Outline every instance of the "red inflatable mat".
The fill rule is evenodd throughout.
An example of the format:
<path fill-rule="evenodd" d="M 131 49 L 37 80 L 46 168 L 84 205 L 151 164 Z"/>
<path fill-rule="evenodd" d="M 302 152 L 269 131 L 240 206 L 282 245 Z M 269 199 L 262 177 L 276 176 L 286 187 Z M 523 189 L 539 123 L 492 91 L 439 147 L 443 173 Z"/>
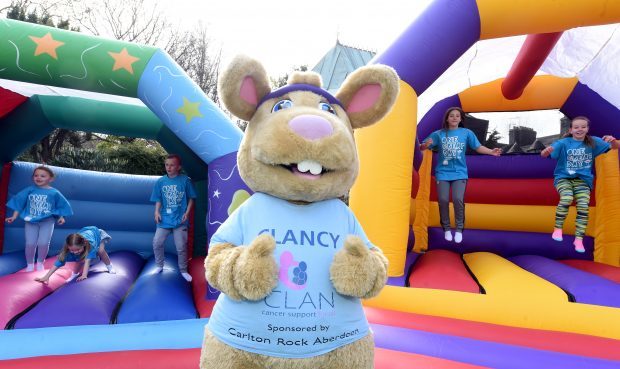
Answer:
<path fill-rule="evenodd" d="M 620 268 L 602 263 L 586 260 L 581 260 L 571 259 L 569 260 L 561 260 L 559 261 L 571 267 L 590 273 L 615 282 L 620 284 Z"/>
<path fill-rule="evenodd" d="M 610 360 L 620 361 L 620 341 L 612 339 L 581 334 L 505 326 L 495 324 L 404 312 L 368 307 L 364 307 L 365 313 L 369 323 L 373 324 L 398 327 L 415 330 L 459 337 L 469 338 L 481 341 L 495 342 L 510 345 L 528 347 L 536 349 Z"/>
<path fill-rule="evenodd" d="M 460 255 L 452 251 L 437 249 L 425 253 L 417 260 L 408 279 L 410 287 L 449 290 L 476 293 L 480 293 L 479 286 L 469 273 Z"/>
<path fill-rule="evenodd" d="M 215 301 L 206 299 L 208 284 L 206 280 L 204 264 L 205 257 L 203 256 L 192 258 L 189 262 L 188 270 L 193 279 L 192 280 L 192 290 L 194 302 L 200 318 L 210 317 Z"/>
<path fill-rule="evenodd" d="M 50 368 L 81 369 L 85 368 L 94 369 L 199 369 L 200 348 L 191 349 L 163 350 L 145 350 L 63 355 L 48 356 L 1 361 L 2 369 L 31 369 Z M 440 358 L 376 348 L 375 353 L 375 369 L 398 369 L 421 368 L 446 369 L 473 369 L 485 367 L 463 363 Z"/>
<path fill-rule="evenodd" d="M 519 205 L 549 205 L 556 206 L 559 201 L 559 196 L 553 185 L 553 179 L 487 179 L 469 178 L 465 194 L 465 203 L 494 204 Z M 436 182 L 433 176 L 432 181 L 430 197 L 430 201 L 437 201 Z M 594 191 L 592 191 L 590 205 L 595 207 Z"/>

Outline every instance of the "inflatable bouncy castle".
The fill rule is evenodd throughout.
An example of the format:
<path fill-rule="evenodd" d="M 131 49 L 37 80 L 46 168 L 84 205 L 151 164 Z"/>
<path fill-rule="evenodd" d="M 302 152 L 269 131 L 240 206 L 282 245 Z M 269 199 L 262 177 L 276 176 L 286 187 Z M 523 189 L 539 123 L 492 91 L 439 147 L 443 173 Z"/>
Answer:
<path fill-rule="evenodd" d="M 557 243 L 550 236 L 557 197 L 552 186 L 553 161 L 536 156 L 468 157 L 470 179 L 466 194 L 467 214 L 464 242 L 457 246 L 442 240 L 432 176 L 433 153 L 418 151 L 416 142 L 438 128 L 445 108 L 456 105 L 469 112 L 558 109 L 570 118 L 581 114 L 592 118 L 591 134 L 620 136 L 618 77 L 620 4 L 602 0 L 559 2 L 555 1 L 436 0 L 390 45 L 370 62 L 391 65 L 400 75 L 401 90 L 396 107 L 387 118 L 357 135 L 361 171 L 349 202 L 373 243 L 379 245 L 390 260 L 390 283 L 378 297 L 365 302 L 367 316 L 376 337 L 375 367 L 379 368 L 433 367 L 438 368 L 528 368 L 532 367 L 611 368 L 620 367 L 620 182 L 618 150 L 598 157 L 585 254 L 576 254 L 569 242 Z M 4 227 L 1 235 L 0 276 L 1 305 L 0 362 L 3 368 L 36 368 L 47 366 L 138 368 L 197 368 L 203 331 L 213 300 L 200 269 L 208 237 L 248 193 L 238 176 L 234 158 L 242 134 L 165 53 L 153 48 L 2 19 L 0 29 L 0 78 L 33 84 L 26 91 L 6 80 L 0 106 L 0 156 L 5 164 L 0 179 L 1 203 L 29 182 L 34 164 L 11 162 L 21 152 L 56 127 L 158 139 L 167 150 L 182 153 L 185 168 L 201 189 L 202 215 L 195 215 L 191 287 L 173 270 L 154 275 L 150 247 L 152 208 L 147 199 L 154 178 L 57 168 L 57 186 L 75 206 L 75 218 L 55 231 L 51 250 L 57 250 L 64 235 L 84 225 L 96 224 L 113 235 L 109 254 L 120 273 L 110 276 L 100 263 L 93 267 L 93 276 L 84 282 L 64 284 L 69 272 L 61 269 L 46 287 L 32 281 L 34 274 L 23 272 L 23 222 Z M 567 235 L 574 231 L 574 212 L 566 225 Z M 102 93 L 140 99 L 110 100 Z M 597 37 L 583 36 L 591 29 Z"/>

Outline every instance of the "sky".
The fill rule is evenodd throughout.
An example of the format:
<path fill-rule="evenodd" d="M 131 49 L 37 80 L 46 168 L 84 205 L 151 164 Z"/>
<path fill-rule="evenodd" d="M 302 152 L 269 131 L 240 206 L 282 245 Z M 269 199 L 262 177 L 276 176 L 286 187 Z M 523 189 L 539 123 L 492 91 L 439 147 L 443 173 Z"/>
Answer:
<path fill-rule="evenodd" d="M 398 37 L 433 0 L 385 0 L 370 2 L 355 0 L 316 0 L 312 2 L 264 0 L 260 1 L 242 0 L 143 0 L 149 5 L 156 3 L 164 10 L 170 22 L 189 29 L 201 22 L 207 26 L 209 36 L 216 45 L 221 45 L 223 68 L 236 54 L 246 54 L 262 62 L 271 77 L 280 77 L 302 64 L 312 68 L 334 46 L 337 39 L 343 44 L 380 53 L 394 42 Z M 507 142 L 509 125 L 522 125 L 537 129 L 539 137 L 558 133 L 560 112 L 554 111 L 526 113 L 475 114 L 490 121 L 490 129 L 497 128 L 503 137 L 499 142 Z M 448 95 L 443 91 L 436 96 L 429 94 L 435 83 L 419 101 L 418 114 L 423 115 L 429 106 L 423 104 L 424 97 L 433 103 Z M 507 64 L 512 62 L 522 42 L 517 40 L 511 47 L 512 53 L 504 54 Z M 457 86 L 451 85 L 449 96 L 468 86 Z M 468 70 L 460 70 L 456 73 L 462 77 Z M 2 4 L 9 0 L 0 0 Z"/>
<path fill-rule="evenodd" d="M 216 1 L 177 0 L 165 2 L 170 21 L 179 22 L 188 27 L 199 21 L 207 25 L 212 39 L 221 43 L 223 55 L 222 64 L 226 66 L 232 57 L 240 53 L 249 55 L 262 62 L 270 75 L 274 77 L 281 76 L 301 65 L 306 65 L 311 69 L 333 47 L 337 39 L 343 44 L 377 52 L 389 47 L 429 4 L 432 0 L 386 0 L 371 2 L 344 0 L 317 0 L 310 2 L 265 0 L 261 1 L 235 0 Z M 509 126 L 517 124 L 531 127 L 538 131 L 538 137 L 559 133 L 559 124 L 547 124 L 559 119 L 561 113 L 554 111 L 526 113 L 509 113 L 475 114 L 481 118 L 490 120 L 490 129 L 497 128 L 502 136 L 501 142 L 507 142 Z"/>
<path fill-rule="evenodd" d="M 260 1 L 240 0 L 206 1 L 202 0 L 176 0 L 165 2 L 171 20 L 182 20 L 183 24 L 188 25 L 200 21 L 207 25 L 214 40 L 222 42 L 223 60 L 224 65 L 235 55 L 241 53 L 253 57 L 262 62 L 271 76 L 281 76 L 300 65 L 306 65 L 311 69 L 334 46 L 337 39 L 343 44 L 369 50 L 380 51 L 389 46 L 431 1 L 427 0 L 385 0 L 373 2 L 345 0 L 317 0 L 309 2 L 264 0 Z"/>

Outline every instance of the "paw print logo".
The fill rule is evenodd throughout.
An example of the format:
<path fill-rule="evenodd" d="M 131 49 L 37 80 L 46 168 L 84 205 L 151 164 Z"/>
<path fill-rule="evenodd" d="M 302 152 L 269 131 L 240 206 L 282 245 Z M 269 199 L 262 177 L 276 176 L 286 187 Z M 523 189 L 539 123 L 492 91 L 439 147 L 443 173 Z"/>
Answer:
<path fill-rule="evenodd" d="M 306 271 L 307 269 L 307 264 L 303 261 L 298 264 L 298 266 L 293 269 L 293 282 L 298 285 L 303 285 L 306 283 L 307 279 L 307 275 Z"/>
<path fill-rule="evenodd" d="M 308 268 L 307 263 L 303 261 L 299 262 L 294 259 L 293 254 L 289 251 L 284 251 L 280 257 L 280 261 L 279 280 L 288 288 L 294 290 L 300 290 L 305 288 L 308 278 L 307 270 Z M 293 267 L 293 279 L 291 282 L 289 275 L 289 270 Z"/>

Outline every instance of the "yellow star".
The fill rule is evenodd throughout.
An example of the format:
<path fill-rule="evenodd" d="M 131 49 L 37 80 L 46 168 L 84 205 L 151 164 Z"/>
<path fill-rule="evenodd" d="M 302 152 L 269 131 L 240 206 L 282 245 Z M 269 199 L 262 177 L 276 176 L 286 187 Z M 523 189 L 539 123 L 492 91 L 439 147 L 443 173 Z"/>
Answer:
<path fill-rule="evenodd" d="M 183 105 L 178 109 L 176 111 L 184 115 L 187 123 L 189 123 L 193 118 L 198 117 L 203 117 L 199 110 L 200 102 L 190 102 L 187 98 L 183 97 Z"/>
<path fill-rule="evenodd" d="M 49 31 L 45 36 L 41 37 L 29 36 L 37 45 L 34 55 L 35 56 L 46 53 L 55 59 L 58 59 L 56 52 L 57 48 L 65 44 L 65 43 L 53 39 Z"/>
<path fill-rule="evenodd" d="M 120 53 L 108 52 L 109 55 L 115 60 L 113 68 L 113 72 L 119 69 L 126 69 L 129 73 L 133 74 L 132 64 L 141 59 L 136 57 L 129 54 L 126 48 L 123 48 Z"/>

